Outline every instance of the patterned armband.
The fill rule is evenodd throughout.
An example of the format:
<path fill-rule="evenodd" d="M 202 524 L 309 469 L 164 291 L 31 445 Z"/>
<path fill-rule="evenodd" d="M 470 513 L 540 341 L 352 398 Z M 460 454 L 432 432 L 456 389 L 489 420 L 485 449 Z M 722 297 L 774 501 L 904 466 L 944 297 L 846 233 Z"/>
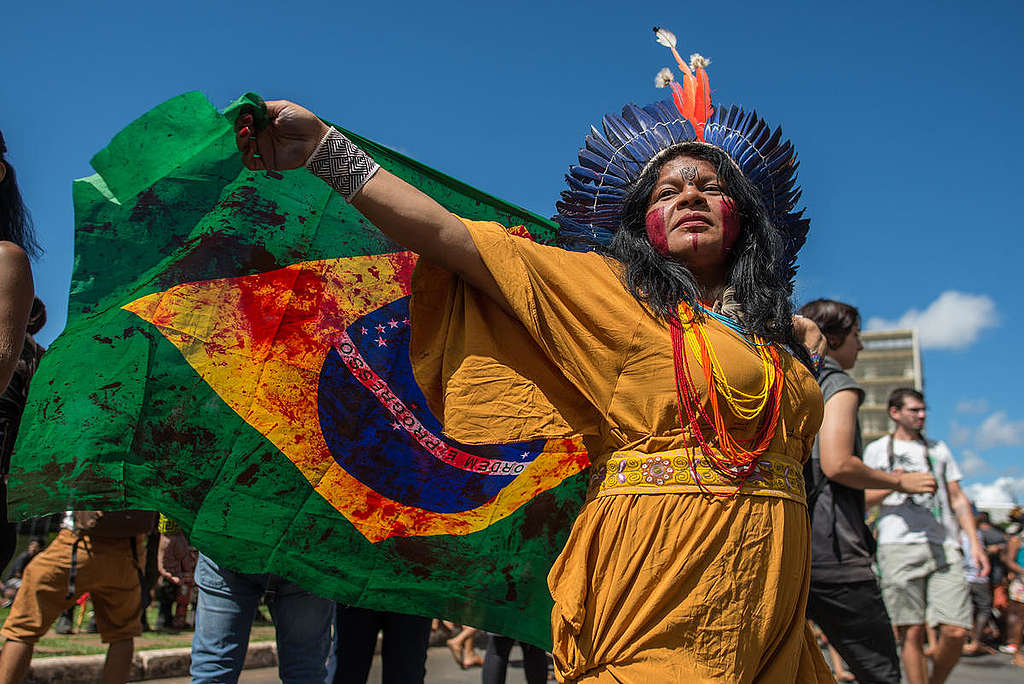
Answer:
<path fill-rule="evenodd" d="M 174 521 L 168 518 L 161 513 L 159 516 L 158 529 L 159 533 L 166 535 L 170 535 L 177 534 L 181 532 L 180 526 Z"/>
<path fill-rule="evenodd" d="M 305 164 L 310 171 L 350 201 L 363 186 L 381 167 L 364 151 L 358 147 L 340 132 L 332 127 Z"/>

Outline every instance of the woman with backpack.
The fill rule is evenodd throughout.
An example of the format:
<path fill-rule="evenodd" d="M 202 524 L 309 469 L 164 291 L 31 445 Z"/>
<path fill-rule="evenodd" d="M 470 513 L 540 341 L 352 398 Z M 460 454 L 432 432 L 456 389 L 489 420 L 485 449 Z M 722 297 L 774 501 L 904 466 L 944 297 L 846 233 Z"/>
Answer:
<path fill-rule="evenodd" d="M 875 549 L 874 537 L 865 524 L 865 488 L 884 489 L 915 493 L 936 491 L 935 479 L 928 473 L 890 473 L 864 465 L 858 411 L 865 393 L 847 371 L 854 367 L 860 349 L 860 315 L 856 308 L 842 302 L 820 299 L 805 304 L 798 312 L 816 323 L 829 344 L 818 378 L 825 404 L 823 421 L 805 470 L 812 525 L 812 571 L 807 613 L 846 662 L 858 682 L 891 682 L 900 680 L 900 667 L 891 625 L 872 566 Z"/>

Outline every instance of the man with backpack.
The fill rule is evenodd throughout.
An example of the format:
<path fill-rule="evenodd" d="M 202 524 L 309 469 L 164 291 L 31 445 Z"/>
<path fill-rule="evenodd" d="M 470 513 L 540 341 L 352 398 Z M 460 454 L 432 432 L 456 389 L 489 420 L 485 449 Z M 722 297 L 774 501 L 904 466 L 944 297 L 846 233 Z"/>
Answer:
<path fill-rule="evenodd" d="M 964 571 L 959 541 L 959 528 L 967 533 L 967 548 L 981 578 L 987 577 L 990 569 L 988 557 L 978 538 L 971 504 L 959 483 L 962 475 L 950 449 L 941 441 L 926 439 L 923 433 L 926 417 L 924 395 L 912 388 L 898 388 L 889 393 L 888 412 L 895 430 L 865 446 L 864 461 L 872 467 L 906 474 L 930 474 L 938 484 L 934 491 L 919 494 L 890 488 L 879 488 L 867 493 L 868 500 L 881 503 L 878 524 L 878 562 L 884 599 L 902 644 L 901 656 L 909 684 L 940 684 L 945 681 L 959 660 L 966 637 L 973 625 L 970 593 Z M 924 646 L 928 627 L 933 628 L 938 638 L 935 647 L 926 655 Z"/>
<path fill-rule="evenodd" d="M 119 684 L 128 680 L 133 654 L 133 638 L 141 634 L 140 614 L 142 609 L 139 570 L 139 535 L 148 534 L 154 527 L 157 516 L 155 512 L 131 510 L 114 512 L 82 511 L 75 512 L 75 530 L 64 529 L 26 568 L 21 587 L 0 633 L 7 640 L 0 652 L 0 682 L 22 683 L 28 672 L 34 645 L 63 611 L 72 606 L 80 595 L 89 592 L 95 609 L 98 630 L 108 649 L 102 680 L 105 684 Z"/>

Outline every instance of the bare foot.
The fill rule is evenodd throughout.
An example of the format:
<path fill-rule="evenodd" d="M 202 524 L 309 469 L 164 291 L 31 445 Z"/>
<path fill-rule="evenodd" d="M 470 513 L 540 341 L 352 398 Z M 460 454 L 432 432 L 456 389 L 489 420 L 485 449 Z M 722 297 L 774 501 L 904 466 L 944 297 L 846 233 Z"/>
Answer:
<path fill-rule="evenodd" d="M 455 662 L 459 665 L 462 670 L 466 669 L 466 665 L 461 652 L 460 644 L 457 643 L 455 638 L 446 640 L 446 644 L 452 655 Z"/>
<path fill-rule="evenodd" d="M 1014 656 L 1015 657 L 1011 660 L 1011 664 L 1015 666 L 1024 668 L 1024 654 L 1019 653 Z"/>
<path fill-rule="evenodd" d="M 476 666 L 482 666 L 484 660 L 478 654 L 473 642 L 473 638 L 471 637 L 463 641 L 462 659 L 463 669 Z"/>
<path fill-rule="evenodd" d="M 962 655 L 966 657 L 981 656 L 979 655 L 991 654 L 995 652 L 993 649 L 981 643 L 976 642 L 970 644 L 964 645 L 962 649 Z"/>

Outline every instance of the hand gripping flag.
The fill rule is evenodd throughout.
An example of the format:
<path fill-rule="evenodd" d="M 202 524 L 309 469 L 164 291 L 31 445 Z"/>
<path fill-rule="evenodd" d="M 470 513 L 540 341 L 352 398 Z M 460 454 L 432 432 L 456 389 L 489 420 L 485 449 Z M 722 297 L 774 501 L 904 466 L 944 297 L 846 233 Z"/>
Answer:
<path fill-rule="evenodd" d="M 305 171 L 253 172 L 241 166 L 231 125 L 240 107 L 262 104 L 251 94 L 218 113 L 201 93 L 187 93 L 158 106 L 117 135 L 92 161 L 97 174 L 75 182 L 76 254 L 67 328 L 50 348 L 35 378 L 14 458 L 10 500 L 15 516 L 36 515 L 68 509 L 157 509 L 180 523 L 201 551 L 237 572 L 278 572 L 320 595 L 351 605 L 453 619 L 545 646 L 550 644 L 547 572 L 583 499 L 587 459 L 580 440 L 544 439 L 514 444 L 470 447 L 446 437 L 413 378 L 408 356 L 410 276 L 416 257 L 388 240 L 328 187 Z M 347 131 L 383 165 L 461 216 L 523 226 L 536 240 L 551 240 L 554 225 Z"/>

